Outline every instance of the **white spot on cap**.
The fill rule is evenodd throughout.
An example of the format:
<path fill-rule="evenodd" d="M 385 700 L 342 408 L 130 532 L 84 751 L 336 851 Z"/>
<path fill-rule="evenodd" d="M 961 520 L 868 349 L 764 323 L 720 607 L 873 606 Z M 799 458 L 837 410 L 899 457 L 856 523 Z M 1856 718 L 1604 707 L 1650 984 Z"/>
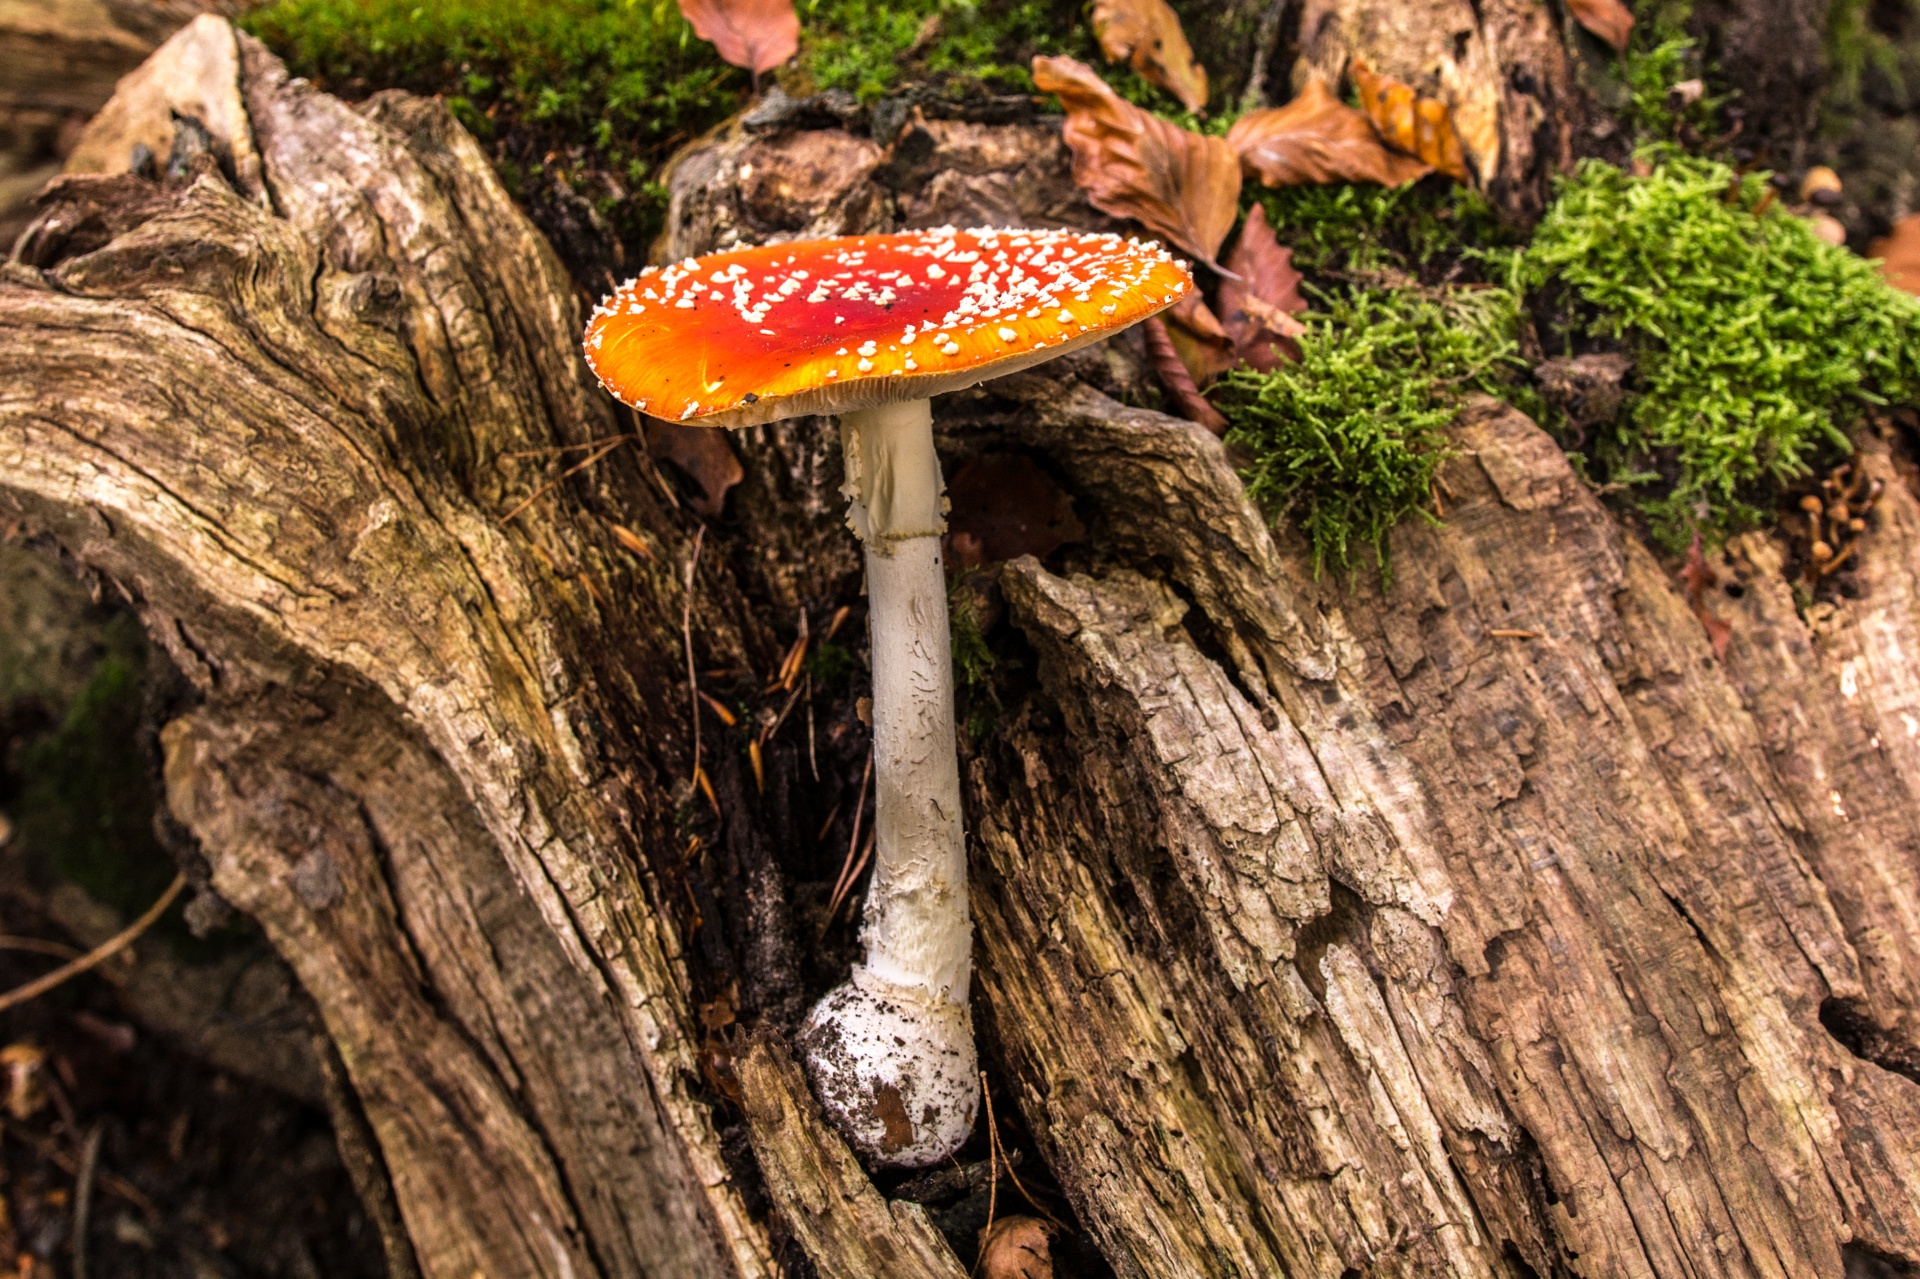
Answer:
<path fill-rule="evenodd" d="M 873 367 L 873 363 L 870 359 L 862 358 L 857 363 L 856 368 L 861 372 L 869 372 Z"/>
<path fill-rule="evenodd" d="M 949 340 L 946 344 L 941 347 L 942 353 L 950 357 L 959 354 L 960 348 L 958 344 Z"/>
<path fill-rule="evenodd" d="M 998 329 L 998 335 L 1002 341 L 1011 342 L 1017 337 L 1016 331 L 1008 327 L 1003 326 Z"/>

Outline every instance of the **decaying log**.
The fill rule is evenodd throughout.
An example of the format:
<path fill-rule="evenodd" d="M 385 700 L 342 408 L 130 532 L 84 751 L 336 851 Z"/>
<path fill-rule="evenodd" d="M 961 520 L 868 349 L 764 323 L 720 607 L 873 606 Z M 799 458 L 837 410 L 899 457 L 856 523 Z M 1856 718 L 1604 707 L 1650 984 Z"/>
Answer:
<path fill-rule="evenodd" d="M 1119 343 L 936 403 L 948 467 L 984 451 L 1026 454 L 1069 490 L 1084 541 L 1001 569 L 1002 711 L 965 755 L 984 1054 L 1054 1178 L 1118 1275 L 1828 1276 L 1864 1259 L 1920 1266 L 1920 675 L 1920 507 L 1901 441 L 1867 440 L 1861 463 L 1889 482 L 1854 574 L 1858 597 L 1802 607 L 1766 534 L 1738 541 L 1715 609 L 1735 630 L 1720 660 L 1677 583 L 1580 482 L 1550 438 L 1509 407 L 1478 402 L 1456 422 L 1441 524 L 1411 521 L 1393 535 L 1393 577 L 1314 578 L 1303 542 L 1266 524 L 1211 434 L 1105 393 L 1141 384 Z M 927 1219 L 864 1184 L 775 1041 L 750 1042 L 731 1081 L 757 1166 L 722 1159 L 718 1096 L 699 1087 L 698 980 L 675 802 L 691 793 L 681 609 L 691 527 L 630 449 L 516 507 L 560 467 L 515 457 L 621 433 L 575 355 L 579 315 L 561 270 L 439 107 L 391 94 L 355 110 L 289 81 L 258 47 L 235 43 L 247 134 L 188 160 L 183 179 L 66 178 L 0 281 L 0 508 L 129 597 L 202 700 L 166 729 L 168 800 L 201 841 L 213 887 L 256 918 L 313 995 L 377 1141 L 424 1275 L 773 1274 L 777 1262 L 759 1193 L 823 1274 L 952 1273 Z M 1048 126 L 920 119 L 882 142 L 805 114 L 719 133 L 674 168 L 671 255 L 802 232 L 1012 219 L 1099 224 L 1070 191 Z M 689 628 L 702 662 L 769 672 L 780 656 L 746 600 L 780 614 L 857 594 L 827 433 L 805 421 L 740 432 L 734 546 L 708 532 Z M 751 951 L 783 965 L 783 861 L 806 839 L 753 830 Z M 744 1002 L 777 1031 L 799 1005 L 791 983 L 752 994 Z"/>
<path fill-rule="evenodd" d="M 769 1036 L 758 1037 L 736 1066 L 755 1154 L 778 1213 L 827 1279 L 963 1279 L 964 1272 L 919 1204 L 902 1200 L 888 1201 L 872 1185 L 844 1141 L 827 1126 L 804 1075 L 783 1041 Z"/>
<path fill-rule="evenodd" d="M 1448 105 L 1470 167 L 1493 200 L 1510 213 L 1527 219 L 1539 215 L 1551 194 L 1551 180 L 1568 166 L 1591 112 L 1566 42 L 1586 39 L 1563 10 L 1522 0 L 1421 0 L 1415 5 L 1364 0 L 1306 0 L 1299 18 L 1300 57 L 1293 70 L 1295 90 L 1309 74 L 1338 85 L 1355 59 Z"/>
<path fill-rule="evenodd" d="M 1461 419 L 1443 526 L 1406 525 L 1394 538 L 1394 583 L 1312 581 L 1302 545 L 1273 540 L 1211 436 L 1038 372 L 941 402 L 941 426 L 954 449 L 1016 448 L 1040 457 L 1069 485 L 1096 551 L 1069 577 L 1017 560 L 1001 579 L 1011 618 L 1038 657 L 1038 685 L 975 755 L 969 772 L 983 1009 L 1047 1161 L 1120 1274 L 1841 1274 L 1846 1255 L 1920 1260 L 1911 968 L 1920 829 L 1903 762 L 1919 621 L 1910 592 L 1912 490 L 1903 487 L 1869 549 L 1877 589 L 1848 643 L 1876 642 L 1876 702 L 1862 704 L 1869 664 L 1808 628 L 1775 564 L 1734 604 L 1746 638 L 1722 667 L 1678 588 L 1577 481 L 1553 441 L 1513 411 L 1486 404 Z M 1746 673 L 1748 646 L 1771 633 L 1799 657 Z M 1838 775 L 1865 791 L 1844 817 L 1823 789 Z M 701 192 L 687 185 L 680 226 L 697 225 Z"/>
<path fill-rule="evenodd" d="M 578 310 L 559 264 L 500 189 L 479 150 L 436 104 L 385 96 L 357 111 L 295 82 L 258 46 L 223 27 L 247 138 L 227 136 L 169 185 L 125 175 L 63 178 L 0 285 L 0 503 L 130 600 L 203 701 L 166 731 L 169 800 L 202 843 L 215 887 L 255 916 L 314 996 L 380 1144 L 423 1272 L 429 1275 L 757 1274 L 770 1265 L 764 1233 L 746 1214 L 702 1102 L 677 934 L 656 900 L 687 729 L 678 625 L 685 541 L 629 449 L 505 519 L 584 445 L 622 430 L 577 360 Z M 719 660 L 743 659 L 739 602 L 702 577 L 695 612 L 702 645 Z M 653 562 L 618 544 L 615 520 L 652 539 Z"/>

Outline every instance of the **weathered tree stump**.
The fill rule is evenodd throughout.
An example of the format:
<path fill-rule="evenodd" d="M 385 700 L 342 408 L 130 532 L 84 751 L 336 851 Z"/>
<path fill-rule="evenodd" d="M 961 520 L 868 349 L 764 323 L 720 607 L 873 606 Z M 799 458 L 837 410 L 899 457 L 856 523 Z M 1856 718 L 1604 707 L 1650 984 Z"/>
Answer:
<path fill-rule="evenodd" d="M 983 450 L 1027 454 L 1071 492 L 1085 541 L 1002 569 L 1000 648 L 1024 662 L 998 724 L 965 755 L 985 1054 L 1075 1211 L 1119 1275 L 1817 1275 L 1920 1262 L 1920 508 L 1901 442 L 1867 439 L 1860 463 L 1889 481 L 1859 567 L 1860 599 L 1798 608 L 1769 535 L 1736 542 L 1718 610 L 1734 637 L 1719 659 L 1682 592 L 1522 415 L 1488 401 L 1461 415 L 1442 522 L 1396 533 L 1393 578 L 1313 579 L 1306 547 L 1251 506 L 1220 443 L 1194 425 L 1110 399 L 1136 375 L 1124 349 L 1108 349 L 947 398 L 936 407 L 950 466 Z M 806 421 L 742 431 L 733 545 L 672 506 L 638 450 L 620 449 L 527 501 L 564 464 L 518 467 L 537 449 L 580 459 L 627 429 L 577 359 L 579 308 L 561 269 L 441 107 L 394 94 L 352 109 L 301 84 L 244 37 L 231 46 L 246 137 L 220 136 L 174 180 L 66 178 L 0 280 L 0 512 L 132 601 L 201 700 L 164 730 L 169 803 L 200 843 L 211 889 L 256 918 L 316 1000 L 379 1147 L 421 1272 L 430 1276 L 777 1274 L 789 1239 L 825 1274 L 952 1274 L 919 1210 L 886 1202 L 824 1129 L 777 1042 L 755 1041 L 729 1073 L 694 1016 L 731 979 L 749 1015 L 777 1033 L 796 1015 L 786 860 L 802 839 L 738 816 L 739 765 L 715 763 L 738 853 L 732 959 L 686 905 L 701 892 L 676 816 L 693 764 L 686 661 L 771 673 L 783 650 L 763 621 L 857 591 L 826 433 Z M 804 230 L 863 230 L 989 215 L 1092 222 L 1064 186 L 1058 137 L 1044 126 L 921 120 L 884 146 L 817 123 L 723 132 L 676 167 L 671 253 Z"/>

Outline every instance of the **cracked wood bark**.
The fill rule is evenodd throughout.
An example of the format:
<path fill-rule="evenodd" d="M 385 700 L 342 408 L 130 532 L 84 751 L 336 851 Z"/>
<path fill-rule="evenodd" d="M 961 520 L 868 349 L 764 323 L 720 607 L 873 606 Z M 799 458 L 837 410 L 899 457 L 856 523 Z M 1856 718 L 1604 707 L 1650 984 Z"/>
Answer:
<path fill-rule="evenodd" d="M 1047 1166 L 1119 1275 L 1841 1275 L 1852 1259 L 1920 1264 L 1920 1084 L 1915 1081 L 1920 855 L 1920 507 L 1895 448 L 1868 440 L 1863 463 L 1892 479 L 1858 571 L 1862 598 L 1799 613 L 1766 536 L 1735 545 L 1734 646 L 1718 662 L 1677 587 L 1580 484 L 1546 435 L 1494 404 L 1462 416 L 1445 523 L 1397 532 L 1393 586 L 1312 580 L 1302 546 L 1267 529 L 1210 434 L 1094 389 L 1137 384 L 1114 349 L 940 402 L 944 448 L 1027 451 L 1068 484 L 1090 536 L 1061 560 L 1005 567 L 1003 651 L 1027 664 L 1000 724 L 966 759 L 985 1060 L 1020 1107 Z M 558 267 L 438 107 L 386 95 L 355 111 L 297 84 L 245 40 L 233 60 L 256 172 L 201 157 L 186 183 L 70 179 L 0 280 L 0 504 L 14 518 L 131 597 L 204 700 L 166 730 L 169 800 L 202 841 L 214 885 L 256 916 L 314 994 L 379 1146 L 425 1275 L 770 1274 L 776 1222 L 829 1274 L 951 1272 L 916 1211 L 886 1204 L 824 1131 L 777 1047 L 749 1046 L 737 1081 L 770 1217 L 751 1204 L 696 1085 L 698 956 L 687 945 L 672 807 L 689 765 L 676 578 L 690 539 L 625 450 L 505 522 L 530 488 L 508 455 L 612 436 L 620 428 L 575 358 L 578 314 Z M 911 164 L 834 130 L 725 132 L 676 168 L 673 253 L 811 228 L 1088 215 L 1055 184 L 1059 141 L 1044 125 L 922 121 Z M 738 546 L 703 561 L 693 623 L 704 660 L 770 671 L 779 655 L 744 603 L 749 584 L 781 612 L 840 589 L 850 556 L 817 423 L 742 432 Z M 763 867 L 758 936 L 777 943 L 778 871 Z M 864 158 L 817 191 L 798 179 L 840 153 Z M 641 530 L 653 560 L 617 549 L 608 522 Z M 755 185 L 727 183 L 753 147 Z"/>
<path fill-rule="evenodd" d="M 314 995 L 382 1150 L 423 1273 L 444 1275 L 765 1274 L 771 1255 L 723 1162 L 711 1114 L 692 1093 L 697 1071 L 678 936 L 653 903 L 686 720 L 678 664 L 682 536 L 624 453 L 508 524 L 501 517 L 532 488 L 514 455 L 614 436 L 620 428 L 576 359 L 579 314 L 556 259 L 506 198 L 475 145 L 436 105 L 392 95 L 356 111 L 289 78 L 265 51 L 209 18 L 158 54 L 203 57 L 207 40 L 226 40 L 241 137 L 216 138 L 218 155 L 258 157 L 242 170 L 201 155 L 187 180 L 164 188 L 133 177 L 65 178 L 0 283 L 0 462 L 7 512 L 125 593 L 205 701 L 166 730 L 168 799 L 202 842 L 215 887 L 255 915 Z M 726 582 L 703 583 L 695 613 L 705 645 L 722 659 L 743 654 Z M 612 519 L 650 533 L 661 554 L 647 564 L 614 542 Z"/>

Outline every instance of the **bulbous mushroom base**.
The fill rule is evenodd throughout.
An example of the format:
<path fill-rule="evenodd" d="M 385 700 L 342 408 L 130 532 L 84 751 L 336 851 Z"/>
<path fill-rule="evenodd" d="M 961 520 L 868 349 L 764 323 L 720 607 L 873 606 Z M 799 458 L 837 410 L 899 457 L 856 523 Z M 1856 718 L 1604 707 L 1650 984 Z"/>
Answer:
<path fill-rule="evenodd" d="M 857 966 L 850 981 L 827 994 L 811 1011 L 798 1037 L 808 1071 L 827 1116 L 861 1155 L 884 1167 L 911 1168 L 935 1164 L 963 1144 L 971 1132 L 978 1108 L 978 1071 L 969 1008 L 920 987 L 898 987 Z"/>

